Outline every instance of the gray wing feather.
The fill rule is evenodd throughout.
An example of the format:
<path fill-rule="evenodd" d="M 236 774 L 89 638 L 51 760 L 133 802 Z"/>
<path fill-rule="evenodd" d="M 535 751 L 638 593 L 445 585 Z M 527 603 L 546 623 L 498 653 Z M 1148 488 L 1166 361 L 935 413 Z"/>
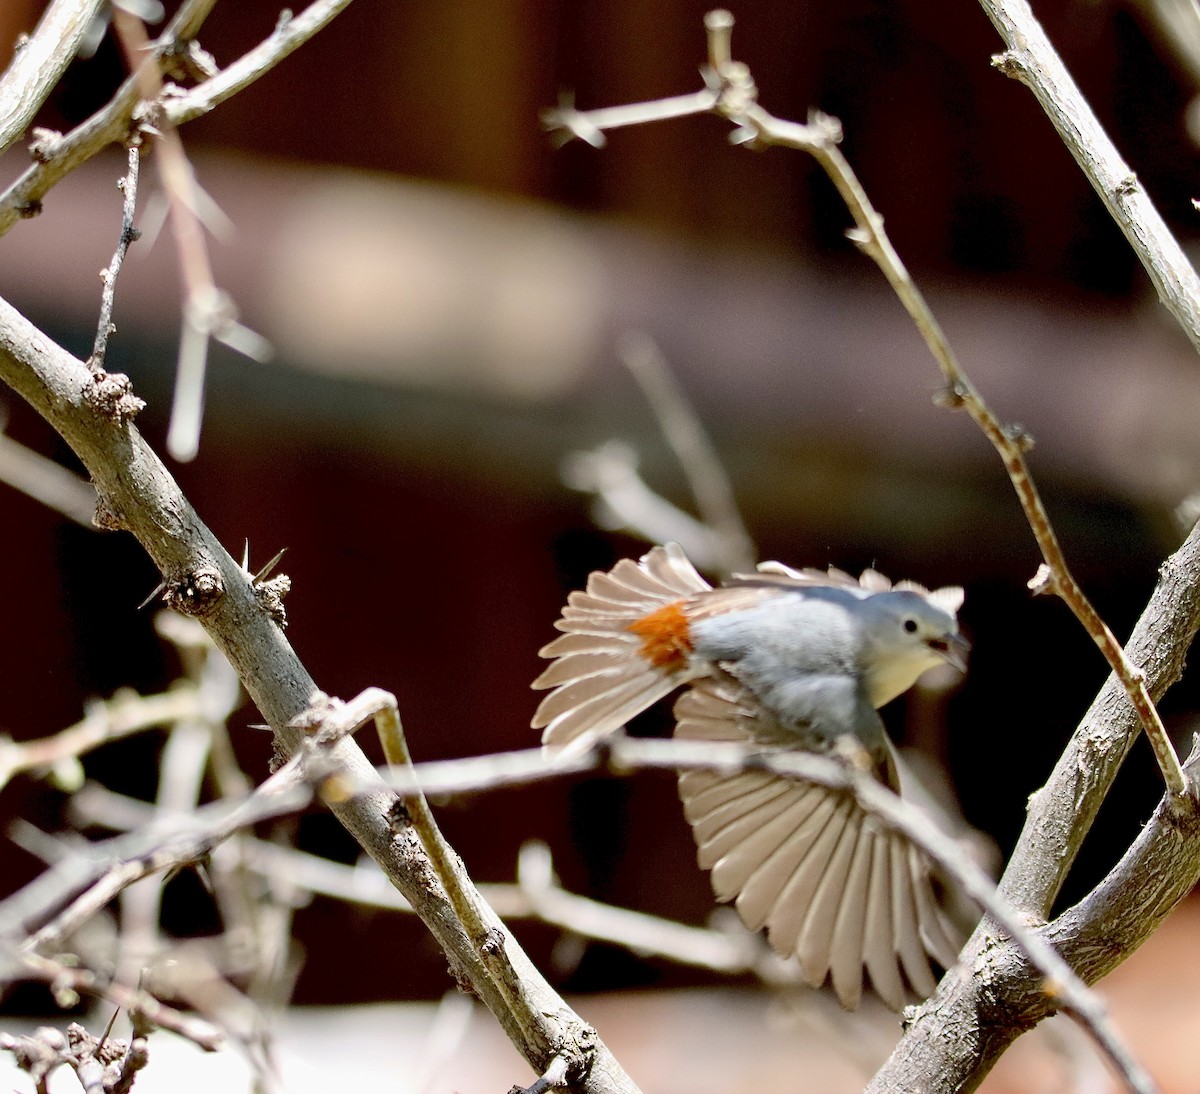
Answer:
<path fill-rule="evenodd" d="M 914 885 L 921 937 L 926 950 L 944 967 L 950 968 L 955 962 L 963 940 L 956 940 L 958 933 L 948 921 L 936 901 L 929 881 L 927 864 L 914 847 L 909 846 L 909 867 L 916 880 Z"/>
<path fill-rule="evenodd" d="M 874 848 L 879 841 L 875 825 L 869 817 L 858 825 L 858 836 L 853 858 L 848 871 L 832 934 L 830 956 L 830 971 L 833 987 L 843 1005 L 850 1009 L 856 1009 L 861 999 L 863 987 L 863 969 L 866 964 L 866 941 L 865 932 L 874 860 Z"/>
<path fill-rule="evenodd" d="M 909 868 L 906 843 L 893 835 L 888 840 L 891 862 L 892 902 L 892 946 L 908 981 L 921 997 L 931 994 L 936 985 L 920 936 L 919 922 L 912 874 Z"/>
<path fill-rule="evenodd" d="M 769 891 L 764 877 L 757 899 L 769 904 L 765 921 L 770 942 L 779 953 L 789 956 L 795 953 L 799 945 L 807 915 L 830 855 L 845 824 L 843 804 L 836 796 L 819 793 L 819 800 L 805 826 L 794 834 L 789 851 L 794 867 L 788 876 L 773 878 Z"/>
<path fill-rule="evenodd" d="M 704 795 L 700 802 L 694 799 L 685 803 L 685 816 L 693 826 L 693 834 L 699 847 L 704 848 L 724 831 L 746 816 L 751 816 L 750 824 L 762 824 L 780 810 L 788 808 L 793 800 L 792 787 L 780 786 L 781 780 L 768 777 L 758 786 L 745 788 L 729 795 L 726 788 L 719 785 Z"/>
<path fill-rule="evenodd" d="M 807 980 L 817 986 L 829 978 L 842 1004 L 852 1009 L 860 1001 L 865 973 L 882 1000 L 897 1010 L 905 1001 L 906 983 L 924 997 L 936 987 L 929 958 L 948 968 L 955 959 L 954 933 L 937 904 L 923 855 L 904 838 L 882 827 L 846 795 L 761 771 L 729 775 L 708 771 L 681 774 L 679 786 L 686 816 L 697 840 L 699 865 L 709 870 L 717 899 L 732 900 L 749 929 L 766 928 L 771 945 L 784 956 L 796 955 Z M 768 716 L 735 680 L 726 678 L 695 681 L 676 703 L 677 736 L 715 740 L 780 739 Z M 890 749 L 878 773 L 896 791 L 900 790 Z"/>
<path fill-rule="evenodd" d="M 877 833 L 873 841 L 871 870 L 866 903 L 866 919 L 864 927 L 863 962 L 875 991 L 886 1004 L 894 1010 L 901 1010 L 905 1000 L 905 987 L 897 961 L 897 954 L 893 942 L 892 917 L 890 837 L 885 833 Z"/>
<path fill-rule="evenodd" d="M 683 773 L 679 780 L 681 795 L 684 801 L 685 816 L 690 820 L 705 816 L 730 801 L 735 801 L 763 786 L 769 786 L 777 781 L 770 773 L 749 771 L 723 777 L 714 772 L 698 770 Z"/>
<path fill-rule="evenodd" d="M 726 824 L 698 845 L 698 860 L 701 866 L 712 871 L 712 882 L 721 899 L 732 899 L 744 885 L 749 876 L 779 844 L 799 820 L 796 797 L 786 793 L 778 794 Z"/>
<path fill-rule="evenodd" d="M 801 932 L 796 952 L 809 984 L 817 986 L 823 983 L 829 971 L 835 923 L 843 900 L 846 896 L 848 878 L 857 845 L 862 818 L 856 809 L 848 808 L 842 816 L 843 820 L 836 841 L 829 854 Z M 862 957 L 860 944 L 858 959 L 858 976 L 861 984 Z"/>

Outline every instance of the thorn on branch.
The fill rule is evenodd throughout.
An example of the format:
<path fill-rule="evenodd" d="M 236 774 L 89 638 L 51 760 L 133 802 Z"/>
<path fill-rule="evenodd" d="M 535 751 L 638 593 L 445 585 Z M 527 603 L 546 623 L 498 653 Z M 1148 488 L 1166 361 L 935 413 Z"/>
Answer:
<path fill-rule="evenodd" d="M 167 583 L 165 580 L 159 582 L 147 596 L 138 606 L 137 610 L 141 610 L 147 607 L 153 601 L 166 591 Z"/>

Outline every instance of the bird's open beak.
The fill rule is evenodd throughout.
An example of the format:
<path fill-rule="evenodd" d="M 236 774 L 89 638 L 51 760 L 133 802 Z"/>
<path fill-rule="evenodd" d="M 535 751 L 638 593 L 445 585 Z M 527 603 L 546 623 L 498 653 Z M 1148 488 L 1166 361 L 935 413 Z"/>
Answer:
<path fill-rule="evenodd" d="M 929 647 L 937 653 L 948 663 L 960 671 L 965 673 L 967 669 L 966 659 L 970 649 L 970 643 L 956 632 L 939 639 L 932 639 L 928 641 Z"/>

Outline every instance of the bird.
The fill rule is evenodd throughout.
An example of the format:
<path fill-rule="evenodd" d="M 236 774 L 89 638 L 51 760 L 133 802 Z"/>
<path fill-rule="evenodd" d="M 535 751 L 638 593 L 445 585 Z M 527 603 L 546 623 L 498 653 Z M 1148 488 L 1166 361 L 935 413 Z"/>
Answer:
<path fill-rule="evenodd" d="M 764 751 L 800 749 L 858 755 L 878 780 L 904 798 L 915 791 L 876 711 L 912 686 L 923 672 L 945 662 L 965 672 L 968 647 L 956 620 L 965 595 L 958 586 L 929 590 L 913 582 L 893 583 L 871 568 L 856 579 L 837 568 L 797 570 L 777 562 L 761 562 L 754 574 L 735 574 L 716 588 L 701 576 L 677 544 L 669 543 L 590 575 L 585 589 L 572 592 L 555 626 L 562 633 L 539 652 L 552 661 L 531 685 L 545 691 L 532 721 L 547 751 L 564 755 L 584 750 L 678 688 L 684 689 L 674 706 L 677 738 L 748 742 Z M 756 768 L 732 773 L 696 769 L 679 773 L 678 790 L 696 843 L 699 866 L 709 872 L 716 899 L 734 904 L 746 928 L 765 931 L 776 953 L 797 958 L 803 978 L 815 988 L 829 982 L 842 1006 L 857 1009 L 866 983 L 894 1011 L 914 995 L 927 998 L 937 985 L 930 962 L 951 969 L 964 936 L 941 907 L 929 860 L 910 840 L 865 813 L 850 794 Z"/>

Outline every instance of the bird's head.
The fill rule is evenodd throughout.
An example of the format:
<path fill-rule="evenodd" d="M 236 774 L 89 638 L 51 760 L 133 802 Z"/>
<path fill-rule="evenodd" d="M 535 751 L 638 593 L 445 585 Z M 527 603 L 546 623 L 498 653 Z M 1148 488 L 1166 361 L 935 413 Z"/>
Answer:
<path fill-rule="evenodd" d="M 864 627 L 863 660 L 865 685 L 872 703 L 877 709 L 910 688 L 922 673 L 942 663 L 947 663 L 964 672 L 970 644 L 959 634 L 956 612 L 962 601 L 962 590 L 947 588 L 925 593 L 908 590 L 896 590 L 877 593 L 862 600 Z"/>

